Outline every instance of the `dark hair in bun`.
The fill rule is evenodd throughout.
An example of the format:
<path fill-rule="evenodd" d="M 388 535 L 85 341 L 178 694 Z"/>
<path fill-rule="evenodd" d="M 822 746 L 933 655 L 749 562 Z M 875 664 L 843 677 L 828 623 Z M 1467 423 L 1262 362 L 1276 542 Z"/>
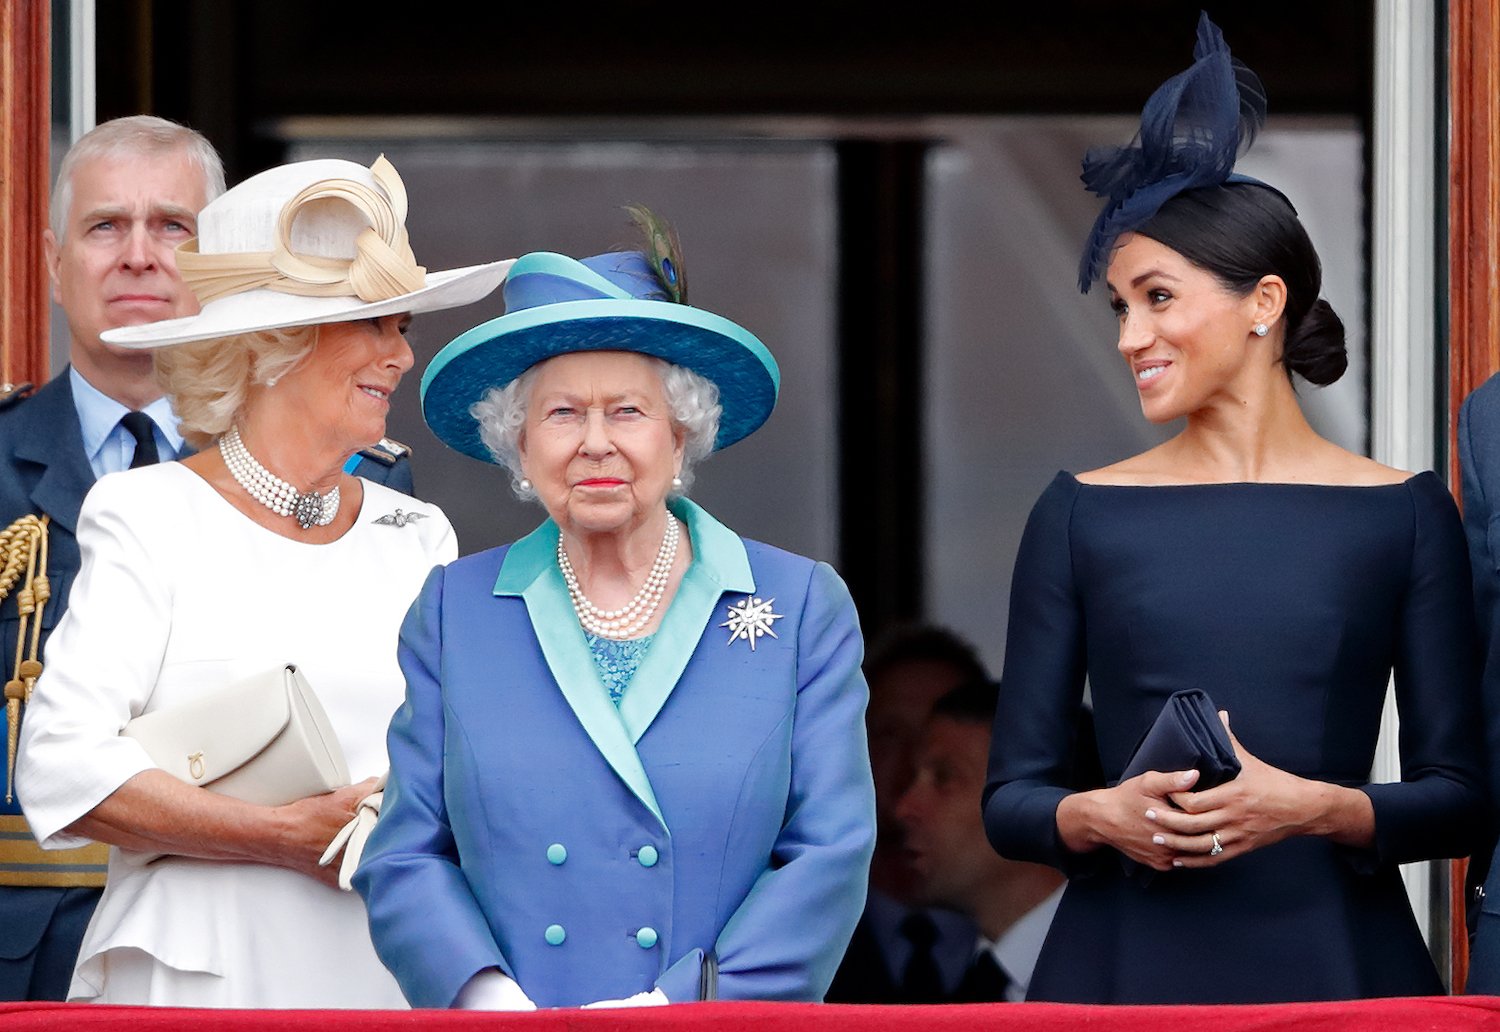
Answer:
<path fill-rule="evenodd" d="M 1277 191 L 1249 183 L 1233 183 L 1186 191 L 1170 199 L 1136 231 L 1164 245 L 1216 276 L 1227 288 L 1245 295 L 1266 275 L 1277 275 L 1286 282 L 1288 294 L 1284 311 L 1286 331 L 1282 362 L 1286 369 L 1321 387 L 1341 378 L 1348 364 L 1344 325 L 1328 303 L 1320 298 L 1321 264 L 1312 243 L 1290 204 Z"/>

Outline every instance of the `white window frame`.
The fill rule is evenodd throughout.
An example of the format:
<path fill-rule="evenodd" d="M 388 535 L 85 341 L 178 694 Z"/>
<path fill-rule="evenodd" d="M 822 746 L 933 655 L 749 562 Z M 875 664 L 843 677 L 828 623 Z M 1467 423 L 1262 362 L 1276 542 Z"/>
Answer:
<path fill-rule="evenodd" d="M 1438 467 L 1436 380 L 1438 366 L 1436 234 L 1437 230 L 1436 155 L 1437 12 L 1431 0 L 1377 0 L 1375 33 L 1370 282 L 1371 454 L 1378 461 L 1413 471 Z M 1446 862 L 1410 864 L 1402 872 L 1415 914 L 1435 956 L 1447 967 L 1449 915 Z M 1375 781 L 1398 781 L 1401 777 L 1393 696 L 1388 691 L 1373 773 Z"/>

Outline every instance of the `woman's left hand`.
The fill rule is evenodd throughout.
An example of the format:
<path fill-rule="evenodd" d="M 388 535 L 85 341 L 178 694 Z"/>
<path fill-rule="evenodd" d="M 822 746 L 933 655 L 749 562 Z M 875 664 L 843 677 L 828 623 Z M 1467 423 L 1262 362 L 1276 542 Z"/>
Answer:
<path fill-rule="evenodd" d="M 622 999 L 607 999 L 584 1004 L 582 1009 L 628 1008 L 658 1006 L 664 1006 L 670 1002 L 660 988 L 638 993 Z"/>
<path fill-rule="evenodd" d="M 1159 810 L 1146 814 L 1162 828 L 1160 836 L 1175 855 L 1174 866 L 1188 868 L 1210 867 L 1291 837 L 1304 834 L 1323 835 L 1348 845 L 1368 845 L 1374 839 L 1373 809 L 1365 793 L 1322 782 L 1302 778 L 1268 764 L 1247 751 L 1229 728 L 1228 713 L 1220 714 L 1242 768 L 1237 778 L 1202 792 L 1176 792 L 1169 798 L 1181 810 Z"/>

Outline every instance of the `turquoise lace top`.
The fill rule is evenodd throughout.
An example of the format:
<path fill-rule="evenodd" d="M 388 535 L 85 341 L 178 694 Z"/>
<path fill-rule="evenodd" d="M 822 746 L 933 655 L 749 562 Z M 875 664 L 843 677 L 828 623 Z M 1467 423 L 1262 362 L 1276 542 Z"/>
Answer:
<path fill-rule="evenodd" d="M 640 664 L 655 635 L 636 639 L 618 640 L 585 634 L 593 661 L 614 705 L 618 708 L 624 693 Z"/>

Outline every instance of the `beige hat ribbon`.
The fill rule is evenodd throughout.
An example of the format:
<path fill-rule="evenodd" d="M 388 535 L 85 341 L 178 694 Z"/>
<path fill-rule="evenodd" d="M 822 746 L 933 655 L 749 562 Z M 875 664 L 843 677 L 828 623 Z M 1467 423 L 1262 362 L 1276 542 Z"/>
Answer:
<path fill-rule="evenodd" d="M 176 252 L 179 271 L 202 305 L 225 296 L 262 288 L 299 296 L 320 297 L 355 296 L 367 303 L 392 299 L 424 288 L 426 268 L 417 265 L 404 224 L 408 206 L 404 184 L 392 164 L 382 155 L 370 166 L 379 190 L 342 177 L 322 180 L 303 189 L 283 207 L 278 222 L 274 251 L 201 255 L 196 238 L 180 246 Z M 371 224 L 356 236 L 354 259 L 339 259 L 293 253 L 290 244 L 292 228 L 306 205 L 329 198 L 351 204 Z"/>

